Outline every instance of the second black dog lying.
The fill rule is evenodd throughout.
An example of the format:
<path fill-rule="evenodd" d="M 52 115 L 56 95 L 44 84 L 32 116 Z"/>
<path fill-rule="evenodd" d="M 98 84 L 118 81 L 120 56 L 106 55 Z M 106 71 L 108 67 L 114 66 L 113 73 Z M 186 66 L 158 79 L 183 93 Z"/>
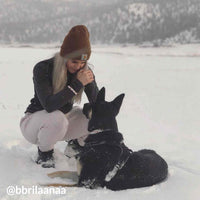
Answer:
<path fill-rule="evenodd" d="M 167 177 L 168 171 L 168 166 L 164 159 L 159 156 L 154 150 L 142 150 L 135 152 L 127 148 L 123 142 L 123 136 L 118 131 L 117 123 L 115 118 L 119 111 L 125 94 L 122 94 L 117 97 L 111 102 L 105 102 L 105 88 L 102 88 L 99 93 L 96 102 L 92 104 L 85 104 L 83 111 L 86 116 L 90 119 L 89 122 L 88 129 L 91 133 L 85 141 L 85 145 L 80 154 L 77 155 L 77 159 L 79 163 L 79 177 L 78 186 L 83 186 L 89 188 L 106 187 L 112 190 L 119 190 L 149 186 L 153 185 L 162 181 Z"/>

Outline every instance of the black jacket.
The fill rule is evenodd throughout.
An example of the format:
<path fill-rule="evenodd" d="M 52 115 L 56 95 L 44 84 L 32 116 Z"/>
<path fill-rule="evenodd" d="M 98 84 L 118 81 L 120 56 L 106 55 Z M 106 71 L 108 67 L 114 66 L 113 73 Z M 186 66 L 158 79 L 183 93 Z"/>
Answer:
<path fill-rule="evenodd" d="M 67 82 L 66 85 L 63 90 L 55 94 L 53 94 L 52 76 L 53 74 L 54 56 L 53 58 L 39 62 L 40 63 L 36 64 L 33 70 L 33 74 L 34 92 L 35 90 L 34 98 L 31 99 L 31 103 L 30 104 L 27 108 L 25 112 L 25 113 L 28 112 L 33 113 L 37 111 L 43 110 L 45 109 L 48 113 L 52 112 L 56 110 L 59 110 L 65 113 L 69 112 L 72 108 L 73 106 L 72 99 L 75 95 L 67 86 L 69 85 L 78 93 L 83 87 L 82 83 L 72 74 L 68 72 Z M 94 81 L 86 85 L 84 90 L 86 94 L 89 101 L 89 102 L 93 102 L 96 98 L 98 93 L 98 88 L 96 83 L 95 80 Z"/>

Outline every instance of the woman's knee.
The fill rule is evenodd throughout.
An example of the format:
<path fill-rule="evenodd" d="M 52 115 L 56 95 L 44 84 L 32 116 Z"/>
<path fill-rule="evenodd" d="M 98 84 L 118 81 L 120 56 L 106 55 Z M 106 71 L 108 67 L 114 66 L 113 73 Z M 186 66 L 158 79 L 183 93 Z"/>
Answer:
<path fill-rule="evenodd" d="M 74 107 L 70 116 L 70 118 L 77 119 L 83 121 L 81 120 L 88 121 L 86 117 L 83 113 L 82 108 L 81 108 L 77 106 L 75 107 Z"/>
<path fill-rule="evenodd" d="M 58 133 L 56 134 L 62 133 L 60 134 L 65 134 L 66 130 L 67 132 L 69 122 L 68 121 L 64 114 L 61 111 L 57 110 L 56 111 L 49 113 L 48 114 L 47 118 L 46 118 L 44 126 L 48 127 L 52 129 Z"/>
<path fill-rule="evenodd" d="M 88 120 L 82 112 L 82 109 L 78 107 L 75 107 L 69 114 L 67 117 L 69 121 L 69 127 L 67 132 L 64 138 L 64 139 L 68 141 L 68 140 L 80 138 L 80 137 L 88 135 L 88 129 L 87 131 L 88 125 Z"/>
<path fill-rule="evenodd" d="M 40 147 L 48 147 L 53 145 L 57 142 L 63 140 L 68 128 L 68 121 L 65 116 L 61 111 L 53 111 L 55 112 L 48 113 L 45 119 L 45 121 L 41 127 L 41 128 L 38 135 L 38 143 Z"/>

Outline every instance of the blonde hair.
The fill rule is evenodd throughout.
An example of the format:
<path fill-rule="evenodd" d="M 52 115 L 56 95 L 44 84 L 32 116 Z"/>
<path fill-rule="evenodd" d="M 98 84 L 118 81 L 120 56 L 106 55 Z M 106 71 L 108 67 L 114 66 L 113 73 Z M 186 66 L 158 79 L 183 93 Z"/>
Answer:
<path fill-rule="evenodd" d="M 53 94 L 55 94 L 62 90 L 66 86 L 67 80 L 67 71 L 66 64 L 67 60 L 65 58 L 61 57 L 59 53 L 56 53 L 54 59 L 53 79 Z M 80 103 L 81 101 L 82 95 L 84 88 L 82 88 L 78 93 L 78 94 L 73 97 L 71 103 Z"/>

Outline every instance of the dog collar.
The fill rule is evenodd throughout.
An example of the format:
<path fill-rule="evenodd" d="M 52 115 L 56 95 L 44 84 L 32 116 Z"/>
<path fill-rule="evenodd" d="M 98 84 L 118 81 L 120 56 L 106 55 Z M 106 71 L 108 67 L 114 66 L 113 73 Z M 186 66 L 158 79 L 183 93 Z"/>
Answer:
<path fill-rule="evenodd" d="M 113 168 L 113 169 L 108 172 L 105 178 L 106 183 L 107 182 L 111 181 L 112 178 L 114 178 L 118 171 L 122 169 L 128 160 L 131 155 L 133 154 L 132 150 L 128 149 L 124 151 L 122 147 L 118 146 L 121 150 L 121 154 L 118 162 L 117 163 Z"/>
<path fill-rule="evenodd" d="M 111 131 L 111 129 L 103 129 L 105 130 L 101 129 L 95 129 L 97 130 L 93 130 L 93 131 L 89 133 L 92 134 L 96 134 L 102 132 Z"/>

